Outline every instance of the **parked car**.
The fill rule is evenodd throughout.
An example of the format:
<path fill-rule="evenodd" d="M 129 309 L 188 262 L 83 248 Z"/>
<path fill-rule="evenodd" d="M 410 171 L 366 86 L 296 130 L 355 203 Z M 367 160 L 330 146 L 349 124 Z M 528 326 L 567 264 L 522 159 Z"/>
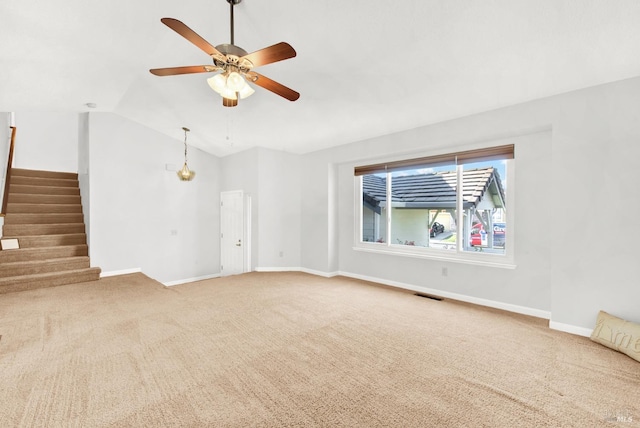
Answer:
<path fill-rule="evenodd" d="M 477 223 L 472 226 L 470 237 L 470 246 L 487 246 L 488 244 L 486 233 L 482 224 L 481 223 Z M 505 243 L 506 229 L 506 224 L 500 222 L 498 223 L 494 223 L 493 228 L 493 243 L 494 247 L 504 247 Z"/>
<path fill-rule="evenodd" d="M 434 222 L 430 230 L 430 237 L 434 237 L 438 234 L 443 233 L 445 229 L 444 230 L 444 225 L 441 224 L 437 222 Z"/>

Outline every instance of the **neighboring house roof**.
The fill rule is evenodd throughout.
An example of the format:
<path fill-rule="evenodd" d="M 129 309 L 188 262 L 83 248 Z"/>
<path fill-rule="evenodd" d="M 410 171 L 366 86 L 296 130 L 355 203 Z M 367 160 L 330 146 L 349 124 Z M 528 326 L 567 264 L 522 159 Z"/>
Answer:
<path fill-rule="evenodd" d="M 417 208 L 456 208 L 456 171 L 442 172 L 393 177 L 392 196 L 392 207 Z M 486 197 L 490 197 L 494 206 L 500 208 L 505 208 L 505 193 L 498 171 L 492 167 L 463 170 L 463 208 L 467 209 L 478 206 Z M 370 175 L 363 175 L 363 196 L 364 202 L 378 212 L 380 208 L 386 206 L 386 176 Z"/>

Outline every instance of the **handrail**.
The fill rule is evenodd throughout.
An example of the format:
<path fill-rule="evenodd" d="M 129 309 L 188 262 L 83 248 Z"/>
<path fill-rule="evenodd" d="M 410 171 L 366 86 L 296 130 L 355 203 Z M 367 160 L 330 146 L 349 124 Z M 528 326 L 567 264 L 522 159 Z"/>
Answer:
<path fill-rule="evenodd" d="M 8 158 L 7 165 L 4 188 L 4 192 L 2 202 L 2 209 L 0 212 L 3 216 L 6 214 L 7 208 L 7 203 L 9 191 L 10 180 L 11 174 L 11 170 L 13 162 L 14 149 L 15 141 L 16 127 L 11 126 L 11 139 Z"/>

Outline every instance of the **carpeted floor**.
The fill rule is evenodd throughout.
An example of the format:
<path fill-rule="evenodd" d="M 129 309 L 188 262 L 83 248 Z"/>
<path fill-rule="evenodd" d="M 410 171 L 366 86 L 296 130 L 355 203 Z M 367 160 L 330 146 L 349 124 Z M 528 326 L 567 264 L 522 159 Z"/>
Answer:
<path fill-rule="evenodd" d="M 0 295 L 0 426 L 239 427 L 553 427 L 640 426 L 640 364 L 628 357 L 583 338 L 547 329 L 547 321 L 457 302 L 428 300 L 409 293 L 340 277 L 328 279 L 300 273 L 253 273 L 166 288 L 141 274 L 105 278 L 95 282 Z"/>

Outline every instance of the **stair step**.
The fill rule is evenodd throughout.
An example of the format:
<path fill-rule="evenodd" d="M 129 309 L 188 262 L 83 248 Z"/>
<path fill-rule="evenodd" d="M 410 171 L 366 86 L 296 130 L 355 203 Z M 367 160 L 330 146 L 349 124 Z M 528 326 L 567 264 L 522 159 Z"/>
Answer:
<path fill-rule="evenodd" d="M 3 232 L 5 236 L 12 236 L 20 239 L 21 236 L 38 235 L 53 235 L 60 234 L 85 233 L 85 225 L 82 223 L 63 223 L 59 224 L 5 224 L 3 227 Z"/>
<path fill-rule="evenodd" d="M 25 248 L 48 247 L 86 244 L 86 233 L 75 233 L 73 234 L 41 235 L 24 236 L 18 237 L 8 236 L 2 237 L 8 239 L 17 238 L 20 247 Z"/>
<path fill-rule="evenodd" d="M 4 224 L 41 224 L 64 223 L 84 223 L 83 213 L 66 213 L 44 214 L 31 214 L 7 213 L 5 216 Z"/>
<path fill-rule="evenodd" d="M 63 271 L 11 277 L 0 278 L 0 294 L 12 292 L 24 291 L 55 286 L 99 280 L 101 269 L 96 267 L 89 267 L 91 268 L 78 269 Z"/>
<path fill-rule="evenodd" d="M 74 245 L 50 247 L 40 247 L 24 248 L 9 250 L 0 250 L 0 264 L 24 261 L 32 261 L 37 260 L 63 258 L 79 256 L 88 256 L 88 247 L 85 243 L 78 245 Z"/>
<path fill-rule="evenodd" d="M 12 168 L 7 203 L 7 210 L 2 228 L 3 238 L 9 239 L 14 238 L 18 240 L 20 248 L 12 250 L 0 250 L 0 294 L 98 280 L 101 272 L 100 268 L 90 266 L 78 177 L 77 173 L 55 172 Z"/>
<path fill-rule="evenodd" d="M 79 187 L 78 179 L 69 179 L 47 178 L 24 176 L 11 176 L 10 180 L 10 184 L 21 185 L 28 185 L 46 187 Z M 42 193 L 46 193 L 44 190 Z"/>
<path fill-rule="evenodd" d="M 80 195 L 33 194 L 27 193 L 11 193 L 10 191 L 8 199 L 12 204 L 76 204 L 81 205 L 81 199 Z"/>
<path fill-rule="evenodd" d="M 20 203 L 14 203 L 10 196 L 7 206 L 7 213 L 23 213 L 27 214 L 40 213 L 82 213 L 82 205 L 78 204 L 42 204 Z"/>
<path fill-rule="evenodd" d="M 14 196 L 18 194 L 33 194 L 56 195 L 80 195 L 80 189 L 73 187 L 64 187 L 46 186 L 42 186 L 22 184 L 17 184 L 12 181 L 9 187 L 9 191 L 10 197 Z"/>
<path fill-rule="evenodd" d="M 53 178 L 70 179 L 77 180 L 78 176 L 78 173 L 52 171 L 36 170 L 17 168 L 11 168 L 11 176 L 25 176 L 32 177 L 49 178 Z"/>
<path fill-rule="evenodd" d="M 52 259 L 48 259 L 33 261 L 24 261 L 8 263 L 4 263 L 0 265 L 0 278 L 39 274 L 41 273 L 65 271 L 81 269 L 90 267 L 90 260 L 88 256 L 71 257 Z"/>

